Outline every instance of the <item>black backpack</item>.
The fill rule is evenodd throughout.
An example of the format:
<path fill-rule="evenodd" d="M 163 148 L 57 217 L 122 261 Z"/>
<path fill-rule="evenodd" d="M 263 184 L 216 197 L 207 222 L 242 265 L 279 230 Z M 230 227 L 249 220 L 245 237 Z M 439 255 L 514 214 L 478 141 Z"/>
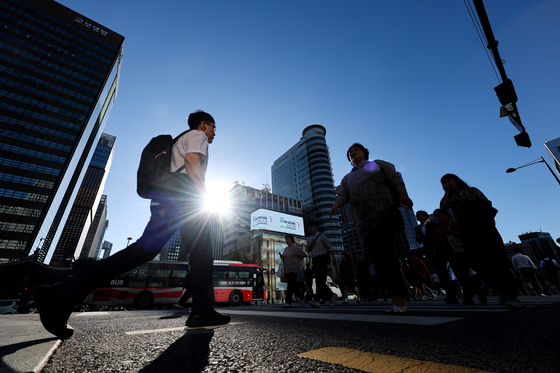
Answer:
<path fill-rule="evenodd" d="M 559 271 L 558 267 L 552 262 L 552 259 L 547 259 L 549 260 L 544 260 L 545 266 L 545 268 L 544 268 L 547 273 L 552 276 L 555 276 Z"/>
<path fill-rule="evenodd" d="M 137 192 L 140 197 L 148 199 L 153 199 L 166 194 L 169 183 L 169 179 L 172 174 L 170 170 L 173 144 L 180 138 L 191 130 L 186 130 L 174 139 L 171 135 L 160 135 L 153 138 L 151 140 L 142 151 L 139 167 L 137 173 Z M 185 167 L 183 166 L 174 172 L 179 172 Z"/>

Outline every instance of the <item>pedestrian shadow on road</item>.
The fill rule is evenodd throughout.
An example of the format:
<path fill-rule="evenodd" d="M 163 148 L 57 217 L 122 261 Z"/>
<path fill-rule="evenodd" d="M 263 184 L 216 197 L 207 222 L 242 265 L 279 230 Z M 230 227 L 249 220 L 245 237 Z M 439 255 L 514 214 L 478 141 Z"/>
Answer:
<path fill-rule="evenodd" d="M 191 329 L 187 329 L 184 335 L 167 348 L 162 354 L 151 363 L 138 372 L 144 373 L 159 373 L 163 372 L 170 373 L 178 372 L 185 373 L 204 372 L 209 362 L 210 344 L 214 334 L 214 330 L 201 328 Z"/>
<path fill-rule="evenodd" d="M 165 316 L 160 317 L 160 320 L 173 319 L 179 318 L 190 315 L 190 312 L 186 310 L 184 311 L 177 311 L 171 314 L 169 314 Z"/>

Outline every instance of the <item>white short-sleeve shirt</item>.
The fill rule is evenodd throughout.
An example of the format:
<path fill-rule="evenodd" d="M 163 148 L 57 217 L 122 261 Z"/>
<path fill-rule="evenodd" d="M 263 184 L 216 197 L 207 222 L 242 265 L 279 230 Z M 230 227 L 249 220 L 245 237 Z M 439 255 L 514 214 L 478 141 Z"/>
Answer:
<path fill-rule="evenodd" d="M 186 163 L 184 161 L 186 153 L 195 153 L 201 155 L 201 166 L 203 177 L 205 177 L 207 168 L 209 155 L 208 150 L 208 137 L 204 132 L 196 130 L 191 130 L 191 131 L 179 138 L 175 143 L 172 150 L 171 172 L 175 172 Z M 183 168 L 180 173 L 187 174 L 186 170 Z"/>

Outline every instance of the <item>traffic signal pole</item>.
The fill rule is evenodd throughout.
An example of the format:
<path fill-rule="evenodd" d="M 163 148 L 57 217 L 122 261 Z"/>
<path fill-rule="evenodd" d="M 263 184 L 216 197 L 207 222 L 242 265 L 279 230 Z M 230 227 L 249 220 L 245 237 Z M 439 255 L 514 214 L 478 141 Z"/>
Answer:
<path fill-rule="evenodd" d="M 529 136 L 524 127 L 521 121 L 516 104 L 517 100 L 517 96 L 514 89 L 513 84 L 507 76 L 503 63 L 498 50 L 498 42 L 495 38 L 492 29 L 482 0 L 472 0 L 479 18 L 480 23 L 488 43 L 487 48 L 491 50 L 496 65 L 502 79 L 502 83 L 494 88 L 502 106 L 511 105 L 512 110 L 508 110 L 508 115 L 510 122 L 521 132 L 514 137 L 518 146 L 531 147 L 531 142 Z"/>

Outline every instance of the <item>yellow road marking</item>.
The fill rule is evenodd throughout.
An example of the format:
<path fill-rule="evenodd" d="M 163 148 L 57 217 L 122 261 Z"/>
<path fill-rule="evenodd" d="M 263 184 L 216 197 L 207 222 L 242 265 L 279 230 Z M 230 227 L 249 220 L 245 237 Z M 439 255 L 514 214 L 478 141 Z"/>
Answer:
<path fill-rule="evenodd" d="M 407 373 L 431 373 L 435 372 L 446 373 L 492 373 L 486 371 L 458 366 L 411 359 L 360 351 L 346 348 L 330 347 L 320 349 L 299 354 L 297 356 L 339 365 L 367 372 L 376 373 L 400 373 L 406 370 Z"/>

